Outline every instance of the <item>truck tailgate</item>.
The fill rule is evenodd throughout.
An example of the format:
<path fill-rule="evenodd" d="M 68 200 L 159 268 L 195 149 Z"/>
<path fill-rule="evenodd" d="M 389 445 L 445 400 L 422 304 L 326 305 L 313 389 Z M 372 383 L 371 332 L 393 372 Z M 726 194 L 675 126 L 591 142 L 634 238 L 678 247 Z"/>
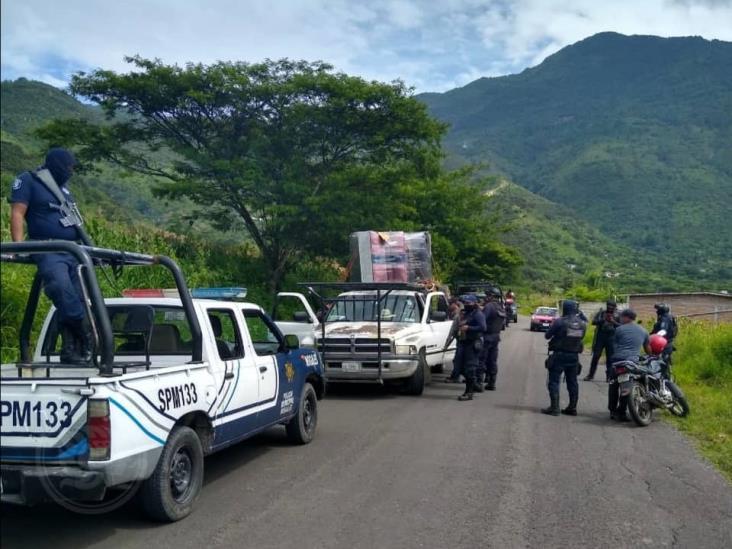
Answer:
<path fill-rule="evenodd" d="M 18 462 L 45 462 L 66 463 L 86 460 L 88 453 L 88 443 L 86 430 L 87 410 L 87 397 L 82 394 L 89 392 L 85 380 L 50 380 L 36 380 L 3 382 L 0 400 L 0 458 L 3 463 Z"/>

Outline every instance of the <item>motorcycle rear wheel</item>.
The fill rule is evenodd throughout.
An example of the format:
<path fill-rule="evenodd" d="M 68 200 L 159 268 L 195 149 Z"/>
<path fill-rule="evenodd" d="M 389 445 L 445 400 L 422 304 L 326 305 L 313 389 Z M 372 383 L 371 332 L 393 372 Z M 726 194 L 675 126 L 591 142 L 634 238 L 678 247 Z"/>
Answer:
<path fill-rule="evenodd" d="M 670 408 L 668 408 L 669 412 L 678 417 L 686 417 L 690 411 L 689 405 L 683 393 L 680 388 L 670 381 L 666 381 L 666 386 L 673 395 L 674 402 Z"/>
<path fill-rule="evenodd" d="M 653 408 L 646 395 L 643 387 L 637 384 L 634 384 L 628 397 L 628 411 L 636 424 L 643 427 L 648 426 L 652 421 L 652 412 Z"/>

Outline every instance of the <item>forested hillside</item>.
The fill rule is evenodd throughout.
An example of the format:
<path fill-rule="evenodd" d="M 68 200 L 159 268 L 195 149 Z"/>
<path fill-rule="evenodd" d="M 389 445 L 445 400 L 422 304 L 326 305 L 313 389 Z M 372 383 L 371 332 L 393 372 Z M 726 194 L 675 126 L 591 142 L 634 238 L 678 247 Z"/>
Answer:
<path fill-rule="evenodd" d="M 451 125 L 445 144 L 454 161 L 485 162 L 524 187 L 562 205 L 600 229 L 606 235 L 643 253 L 659 254 L 667 258 L 666 271 L 695 279 L 700 286 L 728 285 L 732 277 L 732 258 L 727 244 L 732 240 L 732 225 L 729 221 L 732 181 L 732 43 L 694 38 L 663 38 L 602 33 L 561 50 L 536 67 L 511 76 L 479 79 L 464 87 L 441 94 L 420 95 L 435 116 Z"/>
<path fill-rule="evenodd" d="M 696 282 L 690 277 L 663 271 L 663 261 L 655 254 L 640 254 L 631 247 L 621 245 L 581 219 L 571 208 L 558 205 L 516 185 L 504 182 L 492 197 L 489 213 L 503 230 L 501 240 L 517 249 L 524 264 L 506 283 L 546 292 L 558 291 L 576 284 L 611 286 L 618 291 L 693 288 Z M 154 178 L 131 174 L 103 166 L 99 171 L 78 176 L 73 183 L 85 212 L 128 226 L 153 227 L 183 236 L 188 235 L 202 241 L 230 243 L 245 242 L 247 238 L 243 228 L 222 232 L 213 228 L 204 215 L 197 215 L 194 207 L 183 198 L 172 203 L 153 196 Z M 42 83 L 23 80 L 2 83 L 2 158 L 0 164 L 3 176 L 2 197 L 6 198 L 11 177 L 23 170 L 38 165 L 42 160 L 42 144 L 33 131 L 53 119 L 79 118 L 97 121 L 104 119 L 98 109 L 81 103 L 62 91 Z M 618 278 L 608 279 L 606 273 L 619 273 Z"/>

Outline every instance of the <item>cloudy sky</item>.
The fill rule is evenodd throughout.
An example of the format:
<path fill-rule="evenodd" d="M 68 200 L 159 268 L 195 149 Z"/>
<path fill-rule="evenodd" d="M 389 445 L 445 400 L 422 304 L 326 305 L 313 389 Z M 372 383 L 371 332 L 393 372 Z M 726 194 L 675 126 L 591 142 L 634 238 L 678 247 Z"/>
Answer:
<path fill-rule="evenodd" d="M 534 65 L 562 47 L 601 31 L 668 36 L 700 35 L 706 38 L 732 41 L 732 0 L 237 0 L 2 0 L 1 78 L 12 79 L 23 76 L 63 87 L 73 72 L 99 67 L 125 71 L 124 55 L 138 54 L 171 62 L 230 60 L 256 60 L 285 57 L 327 61 L 344 71 L 383 81 L 400 78 L 420 91 L 443 91 L 469 82 L 479 77 L 513 73 Z"/>

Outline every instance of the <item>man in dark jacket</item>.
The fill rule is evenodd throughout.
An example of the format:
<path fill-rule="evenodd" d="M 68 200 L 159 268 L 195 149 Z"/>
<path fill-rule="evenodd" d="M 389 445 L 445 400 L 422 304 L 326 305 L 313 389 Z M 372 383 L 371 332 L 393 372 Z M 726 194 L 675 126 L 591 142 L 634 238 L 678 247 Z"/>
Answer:
<path fill-rule="evenodd" d="M 507 315 L 500 301 L 501 294 L 499 288 L 491 288 L 486 293 L 486 303 L 483 309 L 486 323 L 486 331 L 484 335 L 482 358 L 478 370 L 477 383 L 482 388 L 483 381 L 485 381 L 485 390 L 495 390 L 498 368 L 497 362 L 500 339 L 500 335 Z"/>
<path fill-rule="evenodd" d="M 657 319 L 650 333 L 655 334 L 662 331 L 665 332 L 663 336 L 668 342 L 662 354 L 662 355 L 669 365 L 671 364 L 671 355 L 674 348 L 673 342 L 677 334 L 678 329 L 676 319 L 670 312 L 670 307 L 664 303 L 659 303 L 654 306 L 657 313 Z"/>
<path fill-rule="evenodd" d="M 459 326 L 458 331 L 456 361 L 456 366 L 465 378 L 466 386 L 464 394 L 457 398 L 461 401 L 472 400 L 476 382 L 475 376 L 482 347 L 482 339 L 486 328 L 484 315 L 478 306 L 478 301 L 476 295 L 467 295 L 462 298 L 465 308 L 464 317 Z M 458 362 L 457 356 L 461 357 Z"/>
<path fill-rule="evenodd" d="M 29 240 L 78 240 L 82 233 L 80 226 L 81 220 L 72 195 L 67 186 L 76 162 L 72 153 L 64 149 L 54 148 L 48 152 L 43 166 L 35 171 L 22 173 L 13 183 L 10 199 L 11 207 L 11 235 L 14 242 L 24 241 L 24 221 L 27 226 Z M 87 363 L 91 358 L 92 338 L 89 326 L 85 319 L 85 312 L 77 270 L 77 262 L 69 253 L 36 254 L 35 261 L 46 293 L 56 308 L 62 342 L 60 357 L 61 363 Z"/>
<path fill-rule="evenodd" d="M 569 415 L 577 415 L 576 409 L 578 400 L 579 390 L 577 379 L 579 364 L 579 355 L 583 349 L 583 338 L 586 331 L 586 323 L 577 315 L 577 304 L 571 300 L 564 300 L 562 304 L 562 317 L 556 320 L 545 334 L 545 338 L 549 340 L 549 349 L 552 353 L 548 358 L 546 364 L 548 371 L 548 388 L 550 399 L 550 406 L 541 410 L 545 414 L 556 416 L 560 415 L 559 396 L 559 389 L 562 373 L 564 374 L 569 395 L 569 406 L 560 412 Z"/>
<path fill-rule="evenodd" d="M 617 311 L 617 306 L 616 302 L 612 300 L 608 300 L 605 308 L 597 312 L 593 318 L 592 323 L 595 327 L 595 331 L 592 350 L 593 352 L 588 375 L 583 379 L 586 381 L 592 381 L 596 372 L 600 358 L 603 352 L 605 353 L 606 369 L 606 381 L 609 377 L 610 360 L 613 354 L 613 340 L 616 327 L 620 325 L 620 320 Z"/>

